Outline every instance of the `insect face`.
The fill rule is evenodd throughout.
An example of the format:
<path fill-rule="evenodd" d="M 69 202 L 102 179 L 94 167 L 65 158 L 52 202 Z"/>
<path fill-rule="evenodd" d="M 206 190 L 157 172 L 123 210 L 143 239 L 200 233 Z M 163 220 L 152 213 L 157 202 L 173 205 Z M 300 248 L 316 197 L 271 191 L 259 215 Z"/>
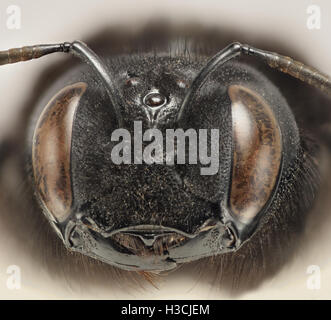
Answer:
<path fill-rule="evenodd" d="M 70 70 L 62 76 L 36 108 L 30 124 L 32 128 L 28 139 L 29 161 L 32 185 L 40 207 L 67 248 L 125 270 L 159 271 L 170 270 L 181 264 L 209 257 L 229 258 L 230 267 L 243 257 L 253 256 L 265 263 L 266 256 L 271 266 L 273 257 L 278 258 L 269 247 L 283 247 L 287 237 L 274 241 L 279 230 L 287 230 L 288 239 L 302 225 L 303 215 L 312 205 L 315 191 L 318 187 L 317 162 L 298 126 L 291 107 L 279 89 L 261 70 L 238 58 L 242 55 L 252 55 L 266 64 L 327 91 L 330 85 L 329 79 L 322 74 L 289 58 L 236 43 L 228 46 L 214 55 L 188 54 L 169 55 L 163 49 L 156 47 L 139 54 L 117 53 L 104 55 L 102 59 L 81 42 L 39 46 L 21 50 L 29 59 L 53 52 L 69 52 L 89 63 Z M 8 60 L 8 52 L 0 53 L 0 63 L 20 61 L 19 54 Z M 250 260 L 248 267 L 258 263 Z"/>
<path fill-rule="evenodd" d="M 187 92 L 186 87 L 180 86 L 181 81 L 190 84 L 204 65 L 204 61 L 190 62 L 183 58 L 150 58 L 146 57 L 129 63 L 123 58 L 116 68 L 112 68 L 113 63 L 109 62 L 118 90 L 116 99 L 121 107 L 120 111 L 125 129 L 130 133 L 130 158 L 136 160 L 137 134 L 134 130 L 134 123 L 141 122 L 143 130 L 156 129 L 166 138 L 168 130 L 190 130 L 213 129 L 219 132 L 218 150 L 213 150 L 208 140 L 206 146 L 208 152 L 217 152 L 219 169 L 215 174 L 202 175 L 203 163 L 174 163 L 169 166 L 166 162 L 147 164 L 142 161 L 114 163 L 111 155 L 118 142 L 111 137 L 118 127 L 116 117 L 111 111 L 109 99 L 102 89 L 85 70 L 73 73 L 74 83 L 60 90 L 50 101 L 41 114 L 35 128 L 32 149 L 32 161 L 37 193 L 45 212 L 67 247 L 127 270 L 150 270 L 157 271 L 171 269 L 182 263 L 235 250 L 251 236 L 263 214 L 277 192 L 277 185 L 290 163 L 294 161 L 298 151 L 294 144 L 298 139 L 297 127 L 288 106 L 274 86 L 260 74 L 248 66 L 240 63 L 228 64 L 211 74 L 202 87 L 196 93 L 179 123 L 177 118 Z M 182 147 L 188 155 L 191 136 Z M 148 141 L 142 141 L 141 148 L 148 147 Z M 167 145 L 164 137 L 159 143 Z M 167 158 L 167 149 L 161 153 Z M 176 149 L 177 161 L 180 150 Z"/>

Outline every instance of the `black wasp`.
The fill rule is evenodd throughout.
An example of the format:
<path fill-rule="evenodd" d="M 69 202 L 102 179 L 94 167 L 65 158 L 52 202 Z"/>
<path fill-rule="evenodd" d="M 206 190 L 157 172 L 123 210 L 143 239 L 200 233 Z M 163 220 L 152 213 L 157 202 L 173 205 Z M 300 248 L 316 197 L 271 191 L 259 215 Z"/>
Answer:
<path fill-rule="evenodd" d="M 18 213 L 7 219 L 27 230 L 38 230 L 36 238 L 45 248 L 42 255 L 55 260 L 56 269 L 67 264 L 77 271 L 82 260 L 91 270 L 112 268 L 125 270 L 124 274 L 140 273 L 150 280 L 153 274 L 172 270 L 184 264 L 199 263 L 218 271 L 220 280 L 239 288 L 260 283 L 262 279 L 275 273 L 293 252 L 320 187 L 320 158 L 322 145 L 329 146 L 328 135 L 324 129 L 330 118 L 328 95 L 331 91 L 331 83 L 328 76 L 291 58 L 236 42 L 224 47 L 222 36 L 203 32 L 195 35 L 180 35 L 154 30 L 131 35 L 104 37 L 102 46 L 87 45 L 79 41 L 24 47 L 0 52 L 0 64 L 4 65 L 38 58 L 56 52 L 68 53 L 78 59 L 71 58 L 60 73 L 29 107 L 24 117 L 24 123 L 14 138 L 2 143 L 2 171 L 13 157 L 18 173 L 25 182 L 24 195 L 7 195 L 10 200 L 20 197 L 22 203 L 8 206 Z M 164 134 L 167 130 L 218 129 L 217 151 L 219 168 L 215 174 L 201 175 L 202 163 L 114 163 L 110 157 L 116 143 L 111 137 L 115 129 L 124 128 L 133 135 L 129 143 L 134 143 L 134 125 L 138 120 L 144 130 L 157 129 Z M 18 207 L 23 205 L 27 212 L 20 216 Z M 189 152 L 187 142 L 184 146 L 185 154 Z M 208 144 L 207 151 L 211 153 L 213 148 Z"/>

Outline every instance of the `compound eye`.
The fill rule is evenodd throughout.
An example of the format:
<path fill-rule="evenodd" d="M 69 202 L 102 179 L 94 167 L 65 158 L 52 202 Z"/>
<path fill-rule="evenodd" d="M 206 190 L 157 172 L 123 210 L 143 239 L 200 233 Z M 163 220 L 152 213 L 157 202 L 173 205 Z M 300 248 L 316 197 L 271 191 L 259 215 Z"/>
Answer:
<path fill-rule="evenodd" d="M 38 120 L 34 133 L 32 149 L 32 160 L 34 179 L 37 193 L 50 218 L 59 222 L 64 221 L 70 214 L 72 202 L 72 194 L 70 172 L 70 158 L 73 120 L 81 97 L 87 88 L 86 84 L 81 82 L 65 87 L 52 98 L 43 111 Z"/>
<path fill-rule="evenodd" d="M 281 135 L 277 120 L 271 108 L 268 104 L 262 97 L 252 90 L 239 85 L 231 85 L 228 90 L 229 96 L 231 100 L 233 137 L 233 154 L 232 181 L 230 193 L 230 207 L 233 214 L 243 222 L 247 222 L 253 219 L 263 208 L 271 197 L 277 181 L 281 164 L 282 152 L 282 144 Z"/>

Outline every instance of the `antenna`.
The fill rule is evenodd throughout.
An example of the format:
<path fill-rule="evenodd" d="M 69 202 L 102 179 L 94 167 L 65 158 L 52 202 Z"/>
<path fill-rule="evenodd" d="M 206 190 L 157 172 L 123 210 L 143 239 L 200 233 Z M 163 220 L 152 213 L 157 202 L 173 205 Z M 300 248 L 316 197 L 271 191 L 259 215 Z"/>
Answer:
<path fill-rule="evenodd" d="M 242 55 L 247 55 L 255 57 L 266 64 L 270 67 L 287 74 L 317 88 L 331 96 L 331 81 L 330 77 L 315 69 L 289 57 L 278 54 L 278 53 L 266 51 L 252 47 L 246 44 L 244 45 L 238 42 L 234 42 L 219 52 L 208 61 L 207 63 L 200 71 L 193 81 L 186 96 L 185 97 L 178 114 L 177 121 L 181 121 L 185 112 L 194 96 L 205 82 L 210 74 L 217 68 L 224 64 L 228 61 Z"/>
<path fill-rule="evenodd" d="M 0 65 L 10 64 L 39 58 L 46 55 L 59 52 L 69 53 L 79 58 L 90 66 L 102 82 L 108 94 L 117 119 L 119 127 L 122 127 L 123 121 L 118 102 L 115 98 L 117 93 L 117 90 L 114 82 L 110 75 L 109 71 L 105 65 L 100 59 L 87 45 L 80 41 L 75 41 L 71 43 L 67 42 L 56 44 L 44 44 L 31 46 L 27 46 L 19 48 L 14 48 L 0 52 Z"/>

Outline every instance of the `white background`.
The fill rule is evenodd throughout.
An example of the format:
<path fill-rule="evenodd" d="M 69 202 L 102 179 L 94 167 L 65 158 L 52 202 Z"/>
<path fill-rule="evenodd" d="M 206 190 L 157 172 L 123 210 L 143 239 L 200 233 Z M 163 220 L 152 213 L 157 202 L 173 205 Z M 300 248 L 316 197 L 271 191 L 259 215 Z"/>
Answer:
<path fill-rule="evenodd" d="M 123 24 L 138 25 L 146 22 L 160 15 L 174 22 L 199 22 L 203 25 L 223 27 L 232 26 L 235 30 L 244 31 L 248 38 L 269 38 L 302 52 L 301 57 L 307 63 L 331 75 L 331 44 L 330 40 L 331 26 L 331 2 L 326 0 L 266 1 L 244 1 L 234 0 L 228 1 L 196 0 L 146 1 L 148 0 L 93 1 L 81 0 L 77 1 L 59 0 L 55 1 L 35 0 L 26 1 L 20 0 L 12 1 L 0 0 L 0 50 L 27 45 L 68 41 L 76 39 L 84 39 L 107 26 Z M 0 229 L 0 298 L 92 298 L 183 299 L 223 299 L 229 297 L 226 292 L 217 290 L 213 284 L 193 281 L 188 277 L 179 278 L 173 275 L 161 282 L 158 289 L 148 288 L 144 290 L 101 288 L 90 286 L 81 290 L 68 288 L 63 280 L 55 279 L 28 257 L 18 253 L 12 245 L 5 230 Z M 294 298 L 331 298 L 331 249 L 329 249 L 331 224 L 326 222 L 321 229 L 312 228 L 306 232 L 320 234 L 307 248 L 299 250 L 294 260 L 272 279 L 267 281 L 258 289 L 245 293 L 237 298 L 289 299 Z M 1 67 L 0 72 L 0 134 L 4 133 L 31 92 L 34 82 L 43 68 L 64 57 L 54 56 L 36 61 Z M 7 277 L 6 270 L 8 266 L 14 264 L 20 266 L 22 274 L 22 288 L 18 290 L 9 290 L 6 285 Z M 6 12 L 8 6 L 13 4 L 21 7 L 22 25 L 20 30 L 9 30 L 6 26 L 8 16 Z M 319 5 L 321 9 L 321 30 L 309 30 L 306 25 L 308 16 L 307 7 L 313 4 Z M 306 283 L 309 276 L 306 272 L 309 265 L 318 265 L 321 269 L 321 288 L 317 290 L 309 290 Z M 324 204 L 323 210 L 330 210 L 326 201 L 328 197 L 322 194 L 320 202 Z"/>

